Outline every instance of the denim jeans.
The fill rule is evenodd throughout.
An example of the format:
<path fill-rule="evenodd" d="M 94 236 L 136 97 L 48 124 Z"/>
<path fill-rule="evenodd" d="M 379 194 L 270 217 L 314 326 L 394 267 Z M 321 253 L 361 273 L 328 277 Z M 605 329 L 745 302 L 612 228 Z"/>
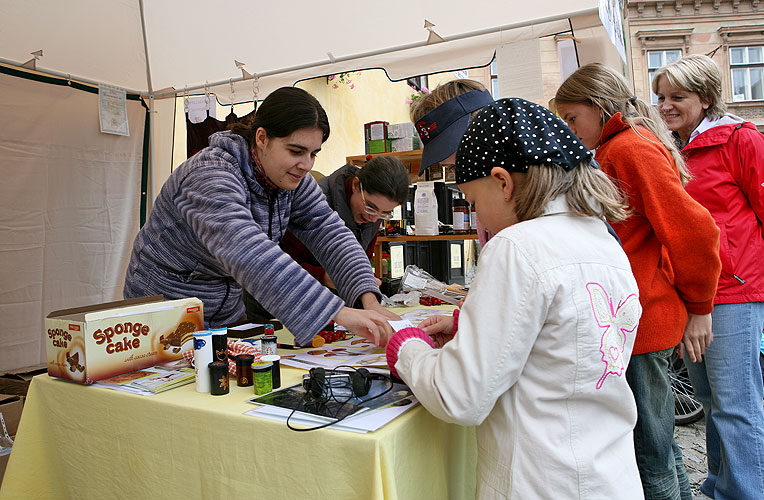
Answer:
<path fill-rule="evenodd" d="M 626 372 L 627 381 L 635 397 L 638 415 L 636 426 L 634 430 L 634 440 L 637 463 L 646 500 L 693 500 L 683 461 L 681 450 L 674 440 L 674 400 L 668 373 L 668 359 L 674 349 L 667 350 L 641 354 L 632 356 Z"/>
<path fill-rule="evenodd" d="M 759 356 L 760 341 L 764 324 L 764 302 L 715 305 L 712 315 L 713 340 L 700 363 L 695 363 L 685 360 L 696 397 L 703 403 L 706 416 L 706 441 L 708 468 L 708 477 L 701 486 L 701 491 L 706 495 L 718 500 L 735 499 L 740 500 L 764 498 L 764 391 Z"/>

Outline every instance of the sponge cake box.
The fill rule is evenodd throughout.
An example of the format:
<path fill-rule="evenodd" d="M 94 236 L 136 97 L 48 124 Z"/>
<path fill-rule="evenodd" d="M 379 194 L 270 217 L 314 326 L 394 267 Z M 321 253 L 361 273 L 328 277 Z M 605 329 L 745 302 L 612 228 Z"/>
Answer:
<path fill-rule="evenodd" d="M 196 298 L 164 300 L 162 296 L 152 296 L 94 305 L 52 312 L 45 319 L 45 335 L 47 346 L 47 369 L 49 375 L 82 383 L 90 383 L 180 358 L 183 351 L 192 348 L 192 333 L 203 328 L 204 323 L 202 302 Z"/>

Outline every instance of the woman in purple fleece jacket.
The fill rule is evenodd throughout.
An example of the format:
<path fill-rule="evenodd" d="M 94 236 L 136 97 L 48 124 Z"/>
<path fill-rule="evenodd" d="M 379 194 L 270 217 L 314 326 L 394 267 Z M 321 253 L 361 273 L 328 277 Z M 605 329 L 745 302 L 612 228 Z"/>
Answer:
<path fill-rule="evenodd" d="M 155 201 L 149 218 L 136 237 L 125 280 L 124 293 L 125 298 L 161 294 L 168 299 L 195 296 L 204 302 L 205 326 L 229 324 L 243 317 L 242 289 L 246 289 L 293 333 L 298 344 L 307 344 L 330 319 L 382 345 L 393 332 L 386 320 L 399 318 L 379 305 L 379 291 L 367 256 L 343 221 L 328 205 L 318 185 L 308 173 L 322 144 L 329 137 L 329 124 L 324 110 L 315 98 L 302 89 L 286 87 L 275 91 L 264 100 L 250 127 L 238 125 L 231 131 L 219 132 L 210 137 L 210 145 L 179 166 L 169 177 Z M 333 278 L 340 297 L 325 288 L 278 247 L 278 242 L 288 227 L 303 242 Z"/>

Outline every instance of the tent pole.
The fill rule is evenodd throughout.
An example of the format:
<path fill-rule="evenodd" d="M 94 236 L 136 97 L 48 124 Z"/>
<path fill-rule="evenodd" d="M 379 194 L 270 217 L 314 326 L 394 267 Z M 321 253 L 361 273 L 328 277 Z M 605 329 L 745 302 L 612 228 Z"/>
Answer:
<path fill-rule="evenodd" d="M 153 171 L 155 164 L 156 153 L 155 142 L 155 126 L 154 121 L 156 112 L 153 91 L 149 54 L 146 30 L 144 8 L 144 0 L 139 0 L 141 27 L 144 49 L 146 65 L 146 69 L 147 87 L 149 95 L 149 150 L 148 181 L 146 186 L 147 196 L 150 192 L 152 195 L 151 202 L 153 205 L 153 185 L 150 180 L 153 180 Z M 143 222 L 148 215 L 148 209 L 149 203 L 147 203 L 145 212 L 140 215 Z"/>
<path fill-rule="evenodd" d="M 389 48 L 376 50 L 354 55 L 337 57 L 332 60 L 304 64 L 255 74 L 256 78 L 276 75 L 294 71 L 330 65 L 336 62 L 343 62 L 420 47 L 427 45 L 427 41 L 422 41 Z M 548 16 L 544 18 L 528 20 L 492 28 L 484 29 L 443 38 L 445 42 L 454 41 L 503 31 L 575 17 L 594 14 L 598 13 L 598 8 L 591 8 L 578 11 Z M 244 76 L 184 88 L 183 91 L 193 91 L 245 80 Z M 177 90 L 169 90 L 152 94 L 157 98 L 178 94 Z"/>
<path fill-rule="evenodd" d="M 38 73 L 73 81 L 80 83 L 97 87 L 102 84 L 108 84 L 105 82 L 100 82 L 53 70 L 44 69 L 38 68 L 32 71 L 25 67 L 19 62 L 0 58 L 0 64 L 12 67 L 17 68 L 21 71 L 34 73 Z M 120 87 L 128 93 L 143 97 L 147 97 L 149 95 L 144 91 L 131 89 Z M 112 83 L 110 85 L 117 85 Z"/>

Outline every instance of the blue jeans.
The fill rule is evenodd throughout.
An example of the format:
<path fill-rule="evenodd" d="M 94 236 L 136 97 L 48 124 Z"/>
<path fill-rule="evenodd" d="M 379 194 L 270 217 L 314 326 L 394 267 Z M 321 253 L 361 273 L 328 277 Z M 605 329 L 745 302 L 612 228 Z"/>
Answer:
<path fill-rule="evenodd" d="M 637 463 L 646 500 L 692 500 L 690 486 L 684 466 L 681 450 L 674 440 L 674 400 L 668 373 L 668 359 L 674 349 L 642 354 L 632 356 L 626 372 L 627 381 L 632 390 L 636 403 L 638 416 L 634 434 L 634 440 Z"/>
<path fill-rule="evenodd" d="M 708 477 L 701 486 L 701 491 L 706 495 L 718 500 L 735 499 L 760 499 L 764 497 L 764 390 L 759 359 L 759 351 L 764 319 L 764 302 L 716 305 L 712 314 L 712 326 L 714 337 L 701 362 L 695 363 L 685 360 L 696 397 L 703 403 L 706 416 L 706 441 L 708 468 Z"/>

